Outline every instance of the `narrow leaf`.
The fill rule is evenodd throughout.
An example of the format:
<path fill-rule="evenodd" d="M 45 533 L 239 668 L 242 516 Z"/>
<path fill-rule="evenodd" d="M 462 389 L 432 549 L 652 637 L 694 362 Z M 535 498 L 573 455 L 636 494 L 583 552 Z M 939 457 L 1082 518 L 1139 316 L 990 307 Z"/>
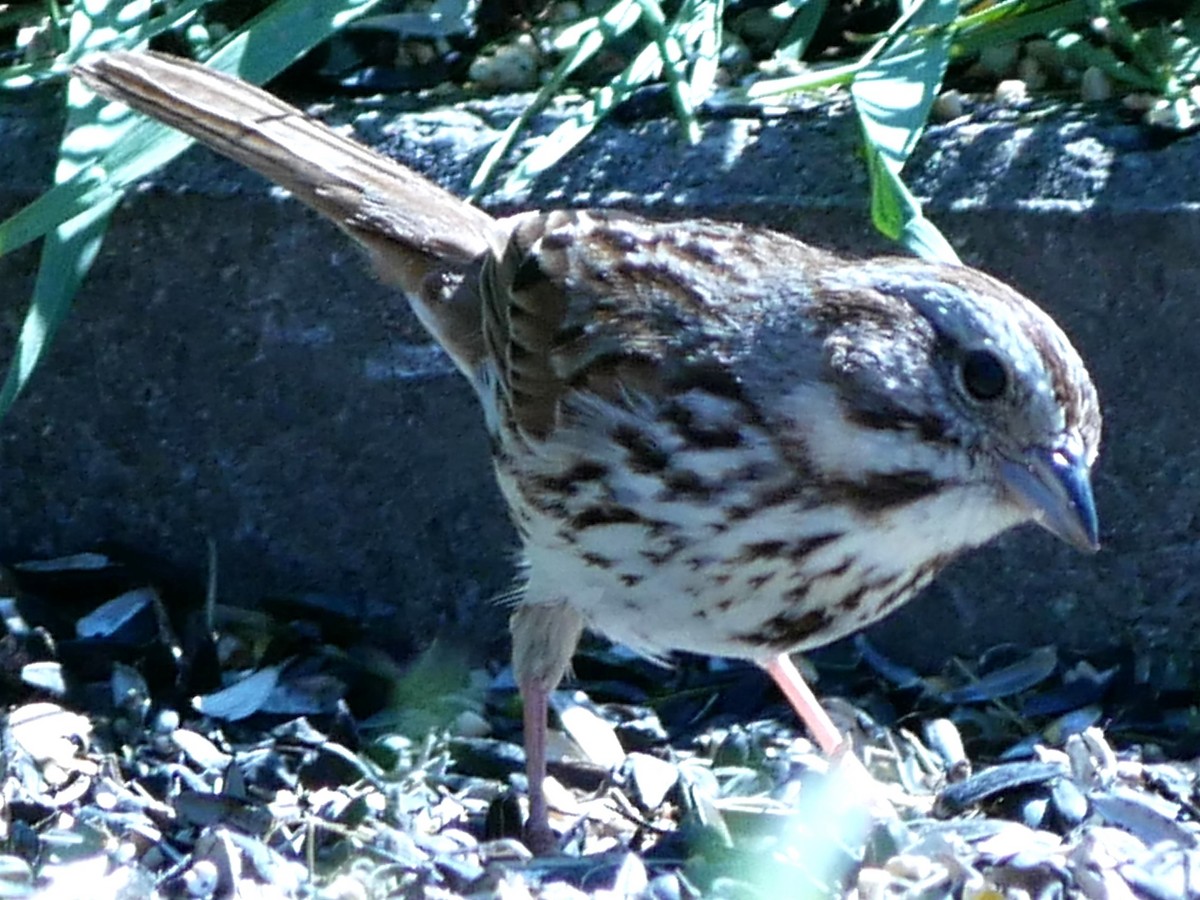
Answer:
<path fill-rule="evenodd" d="M 56 186 L 0 225 L 0 253 L 8 252 L 40 237 L 46 236 L 33 295 L 4 381 L 0 388 L 0 416 L 4 415 L 21 392 L 69 309 L 73 296 L 94 261 L 106 231 L 108 218 L 127 187 L 180 154 L 192 141 L 169 127 L 134 114 L 119 104 L 104 104 L 76 81 L 68 85 L 68 117 L 55 176 Z M 336 4 L 315 4 L 310 0 L 280 0 L 232 35 L 211 57 L 210 65 L 258 84 L 269 79 L 333 31 L 373 8 L 380 0 L 345 0 Z M 147 0 L 124 3 L 89 0 L 72 14 L 69 60 L 114 46 L 133 47 L 145 39 L 150 6 Z"/>
<path fill-rule="evenodd" d="M 957 255 L 932 224 L 923 218 L 918 203 L 901 181 L 900 173 L 922 132 L 946 70 L 952 36 L 949 27 L 957 12 L 957 0 L 919 0 L 907 5 L 901 20 L 867 56 L 868 62 L 855 76 L 851 89 L 864 138 L 872 190 L 871 207 L 873 222 L 884 235 L 903 241 L 912 251 L 948 261 L 957 261 Z"/>

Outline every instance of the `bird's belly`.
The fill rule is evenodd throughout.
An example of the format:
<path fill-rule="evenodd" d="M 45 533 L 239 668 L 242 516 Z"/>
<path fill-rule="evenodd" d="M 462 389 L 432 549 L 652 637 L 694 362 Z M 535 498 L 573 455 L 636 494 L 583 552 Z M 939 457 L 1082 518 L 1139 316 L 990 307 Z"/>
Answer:
<path fill-rule="evenodd" d="M 532 603 L 564 598 L 579 611 L 590 628 L 648 655 L 661 656 L 673 650 L 760 660 L 785 652 L 821 646 L 858 630 L 887 615 L 924 588 L 953 557 L 1011 523 L 981 522 L 973 511 L 979 504 L 950 492 L 869 519 L 842 507 L 813 508 L 800 502 L 761 507 L 744 520 L 724 519 L 719 529 L 702 520 L 674 519 L 662 514 L 657 521 L 603 521 L 565 532 L 559 520 L 535 515 L 525 541 L 531 572 L 527 595 Z"/>
<path fill-rule="evenodd" d="M 702 540 L 689 540 L 677 529 L 647 528 L 637 523 L 608 523 L 593 534 L 577 533 L 572 541 L 527 541 L 530 569 L 528 595 L 532 602 L 561 596 L 579 610 L 590 628 L 648 655 L 661 656 L 673 650 L 764 660 L 781 652 L 822 645 L 868 625 L 901 603 L 930 580 L 934 570 L 895 569 L 871 562 L 852 545 L 861 534 L 834 520 L 820 521 L 781 508 Z"/>

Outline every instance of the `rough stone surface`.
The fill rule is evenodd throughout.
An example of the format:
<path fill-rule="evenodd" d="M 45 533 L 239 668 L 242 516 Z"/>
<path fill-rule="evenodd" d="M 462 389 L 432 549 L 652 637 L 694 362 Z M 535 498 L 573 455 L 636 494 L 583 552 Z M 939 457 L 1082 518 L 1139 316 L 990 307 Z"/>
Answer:
<path fill-rule="evenodd" d="M 501 635 L 502 612 L 484 601 L 512 583 L 514 542 L 491 478 L 474 400 L 396 297 L 373 282 L 347 240 L 257 179 L 201 150 L 192 152 L 118 210 L 106 247 L 41 371 L 0 432 L 0 559 L 65 553 L 108 539 L 132 543 L 200 571 L 210 537 L 219 550 L 222 598 L 233 601 L 310 591 L 341 596 L 378 616 L 404 650 L 448 629 L 486 641 Z M 1006 279 L 1041 302 L 1059 319 L 1088 359 L 1106 406 L 1106 440 L 1096 484 L 1105 550 L 1086 559 L 1029 528 L 966 559 L 873 634 L 896 656 L 927 667 L 998 641 L 1057 642 L 1077 650 L 1127 646 L 1148 657 L 1154 674 L 1190 676 L 1200 528 L 1200 427 L 1194 420 L 1200 355 L 1196 287 L 1200 280 L 1200 135 L 1168 141 L 1109 110 L 975 110 L 968 120 L 932 128 L 908 172 L 912 186 L 964 259 Z M 620 205 L 668 216 L 710 215 L 763 223 L 856 253 L 889 249 L 866 222 L 866 177 L 854 154 L 855 127 L 844 105 L 833 104 L 766 118 L 713 115 L 698 148 L 681 145 L 668 121 L 649 118 L 603 128 L 565 166 L 543 176 L 531 196 L 490 198 L 497 211 L 539 205 Z M 459 191 L 514 106 L 477 104 L 396 116 L 386 106 L 354 114 L 365 137 Z M 39 104 L 0 111 L 0 215 L 31 199 L 51 166 L 55 129 L 32 115 Z M 0 340 L 10 346 L 32 286 L 37 256 L 29 248 L 0 259 Z"/>

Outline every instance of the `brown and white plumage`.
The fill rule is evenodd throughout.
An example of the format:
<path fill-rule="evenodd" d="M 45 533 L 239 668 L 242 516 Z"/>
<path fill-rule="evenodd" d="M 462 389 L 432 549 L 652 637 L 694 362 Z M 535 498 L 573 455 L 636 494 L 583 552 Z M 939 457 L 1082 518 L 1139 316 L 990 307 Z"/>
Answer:
<path fill-rule="evenodd" d="M 840 740 L 786 660 L 786 652 L 828 642 L 879 619 L 920 590 L 956 555 L 1031 519 L 1080 548 L 1094 548 L 1098 534 L 1089 481 L 1101 433 L 1095 389 L 1077 353 L 1050 317 L 1009 287 L 975 270 L 896 258 L 850 262 L 774 232 L 708 221 L 660 223 L 623 213 L 591 211 L 532 212 L 499 221 L 256 89 L 192 64 L 148 54 L 115 53 L 86 59 L 78 71 L 93 88 L 165 120 L 283 185 L 366 247 L 382 277 L 406 291 L 418 315 L 475 387 L 492 438 L 496 473 L 524 543 L 530 578 L 513 617 L 514 667 L 525 698 L 532 823 L 539 843 L 548 840 L 540 777 L 544 772 L 545 698 L 563 676 L 582 628 L 590 627 L 656 657 L 677 649 L 753 659 L 774 675 L 827 750 Z"/>

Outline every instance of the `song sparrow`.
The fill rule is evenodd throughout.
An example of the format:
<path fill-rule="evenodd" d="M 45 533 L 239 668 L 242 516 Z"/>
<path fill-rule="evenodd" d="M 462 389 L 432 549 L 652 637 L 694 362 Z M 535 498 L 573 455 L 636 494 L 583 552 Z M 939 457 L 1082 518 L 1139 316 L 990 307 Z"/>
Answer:
<path fill-rule="evenodd" d="M 849 261 L 773 232 L 711 221 L 658 222 L 610 210 L 531 212 L 498 221 L 388 159 L 360 146 L 258 89 L 190 63 L 152 54 L 112 53 L 87 59 L 77 71 L 96 91 L 155 116 L 282 184 L 365 247 L 382 277 L 406 291 L 417 314 L 475 388 L 491 438 L 496 474 L 524 544 L 529 581 L 511 619 L 515 673 L 524 697 L 531 840 L 544 847 L 552 842 L 543 792 L 547 698 L 566 670 L 583 627 L 591 628 L 654 657 L 676 649 L 755 660 L 777 680 L 825 751 L 837 749 L 841 738 L 785 656 L 861 629 L 909 599 L 955 556 L 1031 519 L 1080 549 L 1095 549 L 1098 529 L 1089 480 L 1102 428 L 1097 395 L 1082 360 L 1052 319 L 1016 291 L 977 270 L 901 258 Z"/>

